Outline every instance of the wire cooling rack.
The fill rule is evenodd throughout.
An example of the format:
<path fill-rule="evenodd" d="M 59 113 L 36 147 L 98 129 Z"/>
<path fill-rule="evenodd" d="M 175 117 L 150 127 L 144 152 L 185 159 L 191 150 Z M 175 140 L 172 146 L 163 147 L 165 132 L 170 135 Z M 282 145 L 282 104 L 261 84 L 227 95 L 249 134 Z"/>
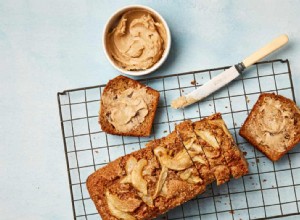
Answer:
<path fill-rule="evenodd" d="M 170 101 L 195 89 L 214 76 L 219 74 L 229 67 L 224 67 L 165 76 L 145 79 L 139 81 L 159 91 L 161 95 L 151 137 L 146 138 L 130 137 L 109 135 L 102 131 L 98 123 L 98 114 L 101 94 L 105 85 L 68 90 L 58 93 L 58 100 L 69 182 L 74 215 L 74 219 L 82 219 L 95 220 L 101 219 L 97 212 L 93 203 L 88 194 L 85 183 L 87 177 L 97 169 L 105 165 L 109 162 L 119 157 L 144 147 L 148 141 L 165 136 L 174 129 L 174 124 L 187 119 L 196 120 L 220 111 L 229 129 L 248 161 L 250 170 L 249 174 L 239 179 L 231 181 L 217 188 L 215 184 L 208 186 L 205 193 L 157 218 L 160 219 L 183 219 L 190 220 L 207 219 L 211 220 L 242 219 L 262 219 L 281 216 L 298 215 L 300 207 L 300 148 L 296 147 L 276 163 L 272 162 L 243 139 L 238 133 L 241 126 L 261 92 L 272 92 L 283 95 L 295 101 L 290 68 L 288 60 L 273 60 L 258 63 L 253 67 L 227 86 L 200 102 L 181 110 L 175 110 L 170 107 Z"/>

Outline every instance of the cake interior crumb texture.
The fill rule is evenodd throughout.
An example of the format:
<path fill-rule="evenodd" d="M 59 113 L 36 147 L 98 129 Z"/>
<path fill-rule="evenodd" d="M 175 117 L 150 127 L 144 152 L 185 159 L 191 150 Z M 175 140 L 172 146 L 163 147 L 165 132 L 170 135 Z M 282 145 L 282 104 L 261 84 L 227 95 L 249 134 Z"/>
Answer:
<path fill-rule="evenodd" d="M 229 181 L 230 176 L 237 177 L 232 167 L 242 168 L 238 176 L 245 175 L 248 170 L 248 165 L 241 151 L 231 151 L 236 147 L 231 136 L 219 131 L 221 135 L 210 130 L 209 127 L 205 127 L 204 133 L 201 133 L 202 126 L 197 127 L 198 136 L 194 130 L 192 121 L 186 121 L 178 125 L 175 130 L 165 137 L 148 142 L 144 148 L 119 158 L 109 163 L 105 166 L 99 169 L 89 176 L 86 183 L 90 196 L 103 220 L 107 220 L 124 219 L 128 220 L 141 219 L 152 219 L 192 199 L 206 190 L 206 186 L 216 179 L 218 182 L 220 176 L 225 176 L 222 173 L 226 171 L 226 178 L 222 180 L 219 184 Z M 218 144 L 223 138 L 230 139 L 228 148 L 222 149 Z M 203 120 L 204 124 L 216 120 L 223 120 L 219 114 Z M 226 160 L 226 151 L 234 155 L 232 160 Z M 225 127 L 222 124 L 220 128 L 224 132 Z M 189 130 L 181 131 L 185 128 L 189 128 Z"/>
<path fill-rule="evenodd" d="M 119 76 L 109 81 L 104 90 L 101 97 L 99 117 L 99 121 L 102 130 L 109 134 L 129 136 L 150 136 L 153 123 L 160 95 L 159 92 L 142 84 L 137 81 L 124 76 Z"/>
<path fill-rule="evenodd" d="M 272 93 L 262 93 L 259 97 L 245 122 L 240 130 L 240 135 L 246 139 L 255 147 L 266 155 L 270 159 L 274 162 L 278 160 L 298 143 L 300 142 L 300 111 L 296 104 L 291 100 L 280 95 L 276 95 Z"/>

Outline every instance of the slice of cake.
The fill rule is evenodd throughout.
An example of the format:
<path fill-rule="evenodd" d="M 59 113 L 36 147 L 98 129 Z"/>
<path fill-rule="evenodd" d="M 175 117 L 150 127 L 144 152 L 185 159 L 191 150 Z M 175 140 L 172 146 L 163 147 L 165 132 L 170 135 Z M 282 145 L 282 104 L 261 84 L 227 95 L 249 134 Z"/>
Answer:
<path fill-rule="evenodd" d="M 220 113 L 215 114 L 210 116 L 198 122 L 198 129 L 200 124 L 202 123 L 202 133 L 199 129 L 198 133 L 202 139 L 211 140 L 215 139 L 216 141 L 214 145 L 220 147 L 222 151 L 229 169 L 230 167 L 231 174 L 234 178 L 238 178 L 248 173 L 248 164 L 243 154 L 236 144 L 223 119 Z"/>
<path fill-rule="evenodd" d="M 235 179 L 248 173 L 248 165 L 243 154 L 237 146 L 234 141 L 222 118 L 220 113 L 218 113 L 194 123 L 194 129 L 192 122 L 188 120 L 183 122 L 176 126 L 176 130 L 179 134 L 187 150 L 196 166 L 201 173 L 207 173 L 203 175 L 209 179 L 211 179 L 207 168 L 209 167 L 213 171 L 218 184 L 226 182 L 231 174 Z M 217 171 L 219 170 L 224 170 L 221 172 Z"/>
<path fill-rule="evenodd" d="M 239 134 L 246 139 L 259 150 L 264 153 L 267 157 L 273 161 L 277 161 L 300 141 L 300 110 L 293 101 L 280 95 L 278 95 L 267 93 L 260 94 L 260 96 L 240 130 Z"/>
<path fill-rule="evenodd" d="M 199 175 L 197 170 L 176 132 L 173 132 L 166 137 L 149 142 L 146 146 L 151 149 L 158 160 L 160 165 L 160 172 L 159 179 L 164 181 L 158 181 L 156 186 L 161 186 L 157 190 L 158 194 L 155 196 L 154 205 L 159 208 L 161 214 L 177 206 L 182 204 L 187 201 L 204 192 L 206 188 L 206 186 L 203 180 Z"/>
<path fill-rule="evenodd" d="M 129 136 L 148 136 L 150 135 L 160 95 L 159 92 L 134 80 L 124 76 L 119 76 L 109 81 L 105 88 L 101 97 L 101 102 L 99 118 L 99 122 L 103 131 L 111 134 Z"/>
<path fill-rule="evenodd" d="M 216 178 L 213 173 L 211 169 L 202 147 L 199 140 L 198 140 L 196 135 L 194 132 L 192 122 L 193 121 L 187 120 L 177 125 L 176 126 L 176 131 L 180 137 L 183 143 L 185 148 L 190 156 L 196 167 L 198 171 L 200 176 L 204 181 L 206 185 L 207 185 L 213 182 Z"/>
<path fill-rule="evenodd" d="M 197 145 L 201 146 L 206 157 L 209 163 L 211 169 L 217 181 L 217 185 L 223 184 L 224 183 L 230 180 L 231 172 L 224 155 L 222 149 L 213 134 L 212 131 L 207 128 L 206 127 L 207 123 L 203 120 L 192 123 L 194 131 L 197 136 L 198 143 Z"/>

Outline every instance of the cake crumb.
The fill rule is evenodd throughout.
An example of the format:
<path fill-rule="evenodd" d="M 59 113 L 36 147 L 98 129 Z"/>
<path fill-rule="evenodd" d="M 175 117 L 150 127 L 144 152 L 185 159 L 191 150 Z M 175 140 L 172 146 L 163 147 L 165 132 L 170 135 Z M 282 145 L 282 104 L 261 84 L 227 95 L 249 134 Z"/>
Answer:
<path fill-rule="evenodd" d="M 184 89 L 182 89 L 182 92 L 184 92 Z"/>
<path fill-rule="evenodd" d="M 257 158 L 256 161 L 258 163 L 261 161 Z"/>
<path fill-rule="evenodd" d="M 98 150 L 95 150 L 95 153 L 99 153 Z"/>
<path fill-rule="evenodd" d="M 266 182 L 268 180 L 264 179 L 263 178 L 263 182 Z"/>
<path fill-rule="evenodd" d="M 250 101 L 247 95 L 246 98 L 247 103 L 251 102 Z"/>
<path fill-rule="evenodd" d="M 246 156 L 247 156 L 247 152 L 243 152 L 243 155 Z"/>
<path fill-rule="evenodd" d="M 192 80 L 191 83 L 192 85 L 196 85 L 196 81 L 194 80 Z"/>
<path fill-rule="evenodd" d="M 164 130 L 164 133 L 167 133 L 167 130 Z"/>
<path fill-rule="evenodd" d="M 229 213 L 234 214 L 235 213 L 234 210 L 230 210 Z"/>

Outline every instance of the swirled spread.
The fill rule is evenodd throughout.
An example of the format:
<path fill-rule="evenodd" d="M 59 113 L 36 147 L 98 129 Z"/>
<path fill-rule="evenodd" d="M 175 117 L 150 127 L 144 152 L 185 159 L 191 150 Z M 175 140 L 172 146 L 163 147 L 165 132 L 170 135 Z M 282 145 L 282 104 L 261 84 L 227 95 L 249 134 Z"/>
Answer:
<path fill-rule="evenodd" d="M 145 119 L 149 112 L 147 104 L 151 103 L 153 97 L 147 93 L 146 88 L 130 88 L 116 95 L 112 93 L 107 94 L 107 96 L 103 96 L 103 103 L 109 111 L 107 114 L 108 120 L 118 131 L 123 132 L 127 132 L 133 129 L 142 123 Z"/>
<path fill-rule="evenodd" d="M 132 10 L 124 13 L 117 25 L 107 37 L 107 45 L 108 52 L 118 66 L 126 70 L 144 70 L 153 66 L 161 57 L 165 49 L 166 43 L 166 32 L 164 27 L 161 22 L 157 20 L 148 12 L 144 10 Z"/>
<path fill-rule="evenodd" d="M 289 146 L 289 142 L 294 139 L 294 133 L 289 131 L 293 130 L 294 123 L 293 116 L 293 112 L 284 109 L 279 100 L 276 100 L 269 97 L 264 98 L 265 105 L 261 105 L 258 111 L 258 115 L 255 117 L 261 118 L 260 123 L 255 124 L 252 130 L 256 135 L 260 143 L 267 146 L 271 146 L 278 151 L 282 152 L 286 151 L 286 147 Z"/>

